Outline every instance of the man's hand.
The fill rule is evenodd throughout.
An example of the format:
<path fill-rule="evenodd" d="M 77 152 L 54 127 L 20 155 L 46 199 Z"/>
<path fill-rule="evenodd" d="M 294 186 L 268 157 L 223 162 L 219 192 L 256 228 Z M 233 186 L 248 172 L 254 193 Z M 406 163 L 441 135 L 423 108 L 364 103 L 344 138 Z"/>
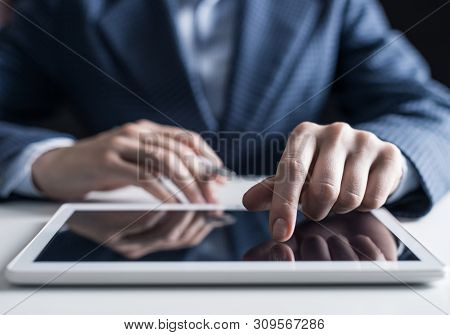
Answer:
<path fill-rule="evenodd" d="M 39 157 L 32 166 L 32 176 L 36 185 L 44 195 L 54 199 L 66 200 L 81 199 L 90 191 L 99 190 L 110 190 L 129 185 L 139 186 L 165 202 L 177 202 L 178 198 L 163 186 L 157 176 L 166 176 L 182 191 L 189 201 L 198 203 L 215 202 L 211 182 L 216 178 L 205 176 L 205 158 L 214 166 L 221 166 L 222 162 L 214 152 L 198 134 L 173 127 L 165 126 L 143 120 L 135 123 L 130 123 L 123 126 L 77 142 L 71 147 L 52 150 Z"/>
<path fill-rule="evenodd" d="M 335 123 L 325 126 L 304 122 L 297 126 L 289 137 L 287 145 L 278 166 L 276 175 L 265 180 L 254 186 L 244 195 L 243 202 L 248 210 L 270 210 L 270 228 L 274 239 L 286 242 L 292 235 L 296 221 L 297 211 L 300 202 L 302 212 L 311 219 L 319 221 L 326 217 L 330 212 L 339 213 L 346 213 L 355 209 L 366 211 L 381 207 L 392 192 L 396 189 L 402 176 L 402 154 L 395 145 L 381 140 L 371 133 L 354 129 L 344 123 Z"/>

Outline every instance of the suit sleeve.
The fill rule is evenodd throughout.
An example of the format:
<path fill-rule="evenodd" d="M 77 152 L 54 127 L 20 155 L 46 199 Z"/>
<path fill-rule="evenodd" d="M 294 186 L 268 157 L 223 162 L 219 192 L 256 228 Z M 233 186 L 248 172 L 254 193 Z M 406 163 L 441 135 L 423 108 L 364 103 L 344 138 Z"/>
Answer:
<path fill-rule="evenodd" d="M 421 188 L 405 196 L 390 207 L 398 215 L 408 217 L 417 217 L 425 214 L 450 188 L 450 93 L 448 88 L 431 79 L 429 69 L 420 55 L 401 33 L 392 31 L 381 7 L 375 0 L 348 0 L 345 12 L 345 22 L 343 27 L 336 87 L 338 99 L 351 124 L 356 128 L 372 132 L 382 139 L 396 144 L 418 172 Z"/>
<path fill-rule="evenodd" d="M 36 0 L 20 2 L 9 26 L 0 30 L 0 189 L 8 182 L 5 178 L 5 173 L 8 169 L 9 163 L 23 151 L 26 147 L 32 143 L 56 137 L 71 137 L 66 134 L 61 134 L 48 130 L 18 125 L 25 120 L 31 120 L 46 116 L 53 112 L 61 96 L 56 79 L 57 63 L 52 60 L 56 44 L 49 36 L 54 33 L 54 25 L 53 18 L 57 17 L 53 11 L 54 7 L 51 1 Z"/>

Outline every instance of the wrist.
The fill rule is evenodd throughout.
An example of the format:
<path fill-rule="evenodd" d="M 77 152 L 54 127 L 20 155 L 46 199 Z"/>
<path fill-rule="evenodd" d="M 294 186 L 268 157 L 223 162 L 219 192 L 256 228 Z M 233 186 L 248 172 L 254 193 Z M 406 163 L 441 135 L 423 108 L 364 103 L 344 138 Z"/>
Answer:
<path fill-rule="evenodd" d="M 34 186 L 38 191 L 45 195 L 50 196 L 47 192 L 47 186 L 51 181 L 52 176 L 56 173 L 55 168 L 57 168 L 59 159 L 59 153 L 67 149 L 65 148 L 56 148 L 45 152 L 36 158 L 31 167 L 31 179 Z"/>
<path fill-rule="evenodd" d="M 58 137 L 56 138 L 51 138 L 29 144 L 25 147 L 6 164 L 5 171 L 1 173 L 5 176 L 5 181 L 0 191 L 1 196 L 7 196 L 13 193 L 24 196 L 33 197 L 42 197 L 43 195 L 35 186 L 32 180 L 32 166 L 36 159 L 45 153 L 53 149 L 71 146 L 75 140 L 65 137 Z"/>

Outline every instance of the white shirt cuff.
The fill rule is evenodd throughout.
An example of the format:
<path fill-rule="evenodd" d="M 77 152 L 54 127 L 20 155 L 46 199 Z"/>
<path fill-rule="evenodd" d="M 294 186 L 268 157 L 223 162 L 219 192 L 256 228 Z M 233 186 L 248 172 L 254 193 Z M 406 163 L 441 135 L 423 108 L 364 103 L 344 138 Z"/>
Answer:
<path fill-rule="evenodd" d="M 62 138 L 54 138 L 33 143 L 29 145 L 18 155 L 10 162 L 6 169 L 5 176 L 6 183 L 1 190 L 1 195 L 5 197 L 12 193 L 18 194 L 24 196 L 41 197 L 41 194 L 34 184 L 32 178 L 32 170 L 31 172 L 32 165 L 38 157 L 45 153 L 54 149 L 71 146 L 74 142 L 73 139 L 61 137 Z"/>
<path fill-rule="evenodd" d="M 397 188 L 389 197 L 386 203 L 389 204 L 393 203 L 412 191 L 413 191 L 420 187 L 420 177 L 416 169 L 409 160 L 409 159 L 403 156 L 403 175 Z"/>

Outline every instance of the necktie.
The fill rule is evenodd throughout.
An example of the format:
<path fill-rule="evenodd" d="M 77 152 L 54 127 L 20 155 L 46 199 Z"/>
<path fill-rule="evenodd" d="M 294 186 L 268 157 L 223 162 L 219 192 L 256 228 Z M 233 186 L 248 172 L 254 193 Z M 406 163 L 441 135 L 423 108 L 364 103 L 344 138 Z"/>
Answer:
<path fill-rule="evenodd" d="M 235 9 L 235 0 L 201 0 L 195 5 L 193 20 L 193 58 L 194 68 L 196 72 L 200 77 L 204 92 L 214 115 L 218 118 L 222 115 L 224 106 L 224 100 L 226 92 L 226 84 L 228 79 L 233 42 Z"/>

